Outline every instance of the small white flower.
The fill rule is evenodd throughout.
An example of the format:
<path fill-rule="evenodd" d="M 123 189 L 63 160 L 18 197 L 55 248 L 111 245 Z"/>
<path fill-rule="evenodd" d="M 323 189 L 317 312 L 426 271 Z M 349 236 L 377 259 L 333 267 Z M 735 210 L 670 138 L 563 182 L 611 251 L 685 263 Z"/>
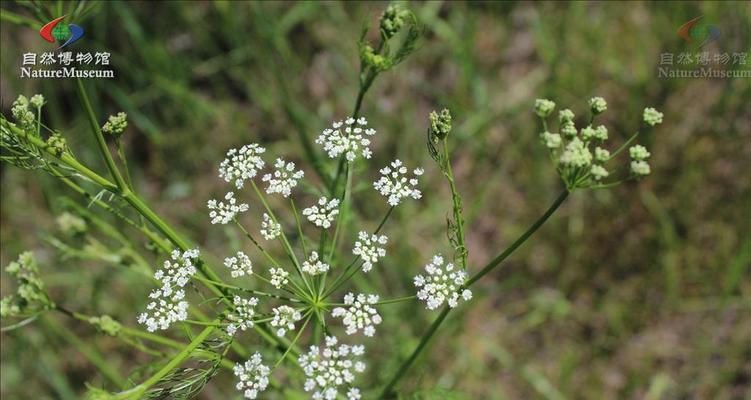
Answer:
<path fill-rule="evenodd" d="M 367 337 L 372 337 L 375 333 L 375 325 L 379 325 L 382 321 L 381 317 L 373 306 L 379 301 L 379 296 L 375 295 L 358 294 L 357 296 L 349 292 L 344 298 L 345 307 L 337 307 L 332 310 L 332 317 L 343 317 L 343 324 L 347 327 L 346 332 L 349 336 L 361 330 Z"/>
<path fill-rule="evenodd" d="M 264 239 L 269 240 L 273 240 L 281 234 L 281 224 L 276 222 L 266 213 L 264 213 L 262 222 L 261 227 L 262 228 L 260 232 Z"/>
<path fill-rule="evenodd" d="M 308 220 L 317 226 L 326 229 L 330 227 L 336 216 L 339 212 L 338 205 L 339 207 L 339 199 L 334 198 L 329 200 L 324 196 L 319 198 L 318 205 L 314 205 L 303 210 L 303 215 L 307 217 Z"/>
<path fill-rule="evenodd" d="M 209 200 L 207 204 L 210 211 L 209 215 L 211 219 L 211 224 L 226 224 L 232 221 L 238 213 L 244 212 L 248 211 L 249 207 L 248 204 L 242 203 L 238 205 L 233 192 L 228 192 L 225 196 L 226 202 L 218 202 L 214 199 Z"/>
<path fill-rule="evenodd" d="M 234 375 L 240 379 L 235 388 L 240 391 L 246 399 L 256 399 L 259 393 L 263 391 L 267 388 L 271 371 L 269 367 L 262 364 L 262 357 L 257 351 L 252 357 L 243 364 L 235 364 L 234 369 Z"/>
<path fill-rule="evenodd" d="M 280 289 L 289 282 L 288 279 L 289 273 L 281 268 L 270 268 L 271 277 L 270 282 L 275 288 Z"/>
<path fill-rule="evenodd" d="M 254 297 L 248 299 L 242 298 L 238 296 L 234 296 L 233 301 L 234 307 L 234 311 L 227 316 L 227 317 L 230 322 L 226 329 L 229 335 L 234 335 L 238 329 L 245 330 L 254 326 L 253 318 L 255 315 L 255 308 L 258 304 L 258 299 Z"/>
<path fill-rule="evenodd" d="M 420 275 L 415 276 L 414 281 L 414 285 L 420 289 L 417 293 L 418 299 L 425 301 L 428 309 L 433 310 L 446 303 L 452 308 L 457 306 L 461 288 L 465 282 L 468 274 L 462 270 L 454 270 L 454 265 L 449 263 L 444 266 L 444 259 L 440 254 L 433 257 L 432 262 L 425 266 L 426 276 Z M 472 292 L 467 289 L 463 289 L 460 296 L 465 300 L 469 300 L 472 296 Z"/>
<path fill-rule="evenodd" d="M 262 179 L 264 182 L 268 182 L 268 186 L 266 190 L 268 194 L 278 193 L 282 194 L 285 198 L 290 196 L 292 189 L 297 186 L 298 181 L 304 176 L 304 171 L 295 171 L 295 164 L 292 162 L 285 162 L 282 158 L 277 158 L 275 166 L 275 170 L 273 174 L 265 174 Z"/>
<path fill-rule="evenodd" d="M 364 231 L 360 231 L 358 235 L 358 239 L 353 250 L 353 254 L 360 257 L 363 261 L 362 272 L 369 272 L 372 268 L 373 264 L 377 262 L 379 258 L 383 257 L 387 254 L 383 246 L 387 245 L 387 237 L 384 235 L 370 235 Z"/>
<path fill-rule="evenodd" d="M 278 328 L 276 334 L 281 337 L 285 335 L 288 330 L 291 331 L 295 329 L 295 322 L 299 321 L 302 317 L 301 313 L 290 306 L 283 305 L 272 309 L 274 316 L 271 322 L 270 321 L 271 326 Z"/>
<path fill-rule="evenodd" d="M 358 358 L 364 355 L 364 347 L 360 345 L 351 346 L 345 344 L 337 345 L 337 338 L 327 335 L 323 351 L 317 346 L 311 346 L 308 352 L 299 357 L 298 361 L 308 379 L 305 381 L 304 389 L 309 392 L 313 391 L 312 398 L 331 400 L 337 399 L 339 387 L 346 384 L 351 386 L 355 379 L 355 373 L 362 373 L 366 367 Z M 357 388 L 352 388 L 348 391 L 354 395 L 359 395 L 359 390 L 352 391 Z"/>
<path fill-rule="evenodd" d="M 329 270 L 330 266 L 327 264 L 319 260 L 319 256 L 317 252 L 313 251 L 310 255 L 308 260 L 304 261 L 301 270 L 311 275 L 317 275 L 325 272 Z"/>
<path fill-rule="evenodd" d="M 380 170 L 381 178 L 374 182 L 374 187 L 382 195 L 388 198 L 388 202 L 391 206 L 395 206 L 399 204 L 403 198 L 411 197 L 414 199 L 420 199 L 423 194 L 417 189 L 418 181 L 418 177 L 422 175 L 424 171 L 420 168 L 413 169 L 413 177 L 407 178 L 408 169 L 397 159 L 388 166 Z"/>
<path fill-rule="evenodd" d="M 233 182 L 238 189 L 243 188 L 245 180 L 249 180 L 256 176 L 257 172 L 264 167 L 265 163 L 261 157 L 266 149 L 252 142 L 252 144 L 245 145 L 239 149 L 231 149 L 227 152 L 225 160 L 222 161 L 219 168 L 219 176 L 227 182 Z"/>
<path fill-rule="evenodd" d="M 240 277 L 246 275 L 253 275 L 252 263 L 250 259 L 246 254 L 241 251 L 238 251 L 235 256 L 224 258 L 224 265 L 231 270 L 231 276 L 234 278 Z"/>
<path fill-rule="evenodd" d="M 376 133 L 374 129 L 368 128 L 366 119 L 361 117 L 360 119 L 349 118 L 343 122 L 342 121 L 334 122 L 331 128 L 325 129 L 316 140 L 316 143 L 323 146 L 323 150 L 327 153 L 330 158 L 337 158 L 344 153 L 348 162 L 354 161 L 358 152 L 365 158 L 369 159 L 372 153 L 368 146 L 370 145 L 370 137 Z"/>
<path fill-rule="evenodd" d="M 185 299 L 185 293 L 183 288 L 175 291 L 171 291 L 170 295 L 157 297 L 146 306 L 146 311 L 140 314 L 138 318 L 138 323 L 145 325 L 148 332 L 153 332 L 159 329 L 164 330 L 168 329 L 172 323 L 186 320 L 188 316 L 187 312 L 189 304 Z"/>
<path fill-rule="evenodd" d="M 358 388 L 352 387 L 347 393 L 347 400 L 360 400 L 362 399 L 360 391 Z"/>

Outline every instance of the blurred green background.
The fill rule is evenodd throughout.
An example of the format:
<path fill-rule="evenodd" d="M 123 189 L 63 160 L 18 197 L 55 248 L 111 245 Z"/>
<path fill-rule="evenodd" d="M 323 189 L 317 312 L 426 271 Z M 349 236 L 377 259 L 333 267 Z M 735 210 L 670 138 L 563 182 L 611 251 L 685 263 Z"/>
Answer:
<path fill-rule="evenodd" d="M 550 399 L 741 399 L 751 398 L 751 79 L 658 78 L 661 53 L 750 52 L 751 8 L 748 2 L 566 3 L 540 2 L 479 3 L 407 2 L 426 30 L 418 50 L 403 63 L 379 77 L 364 101 L 363 114 L 378 131 L 370 168 L 358 170 L 355 200 L 360 215 L 375 225 L 384 211 L 369 185 L 379 168 L 395 157 L 426 168 L 423 200 L 400 206 L 385 231 L 393 244 L 372 283 L 387 298 L 412 292 L 411 279 L 435 252 L 450 253 L 444 231 L 450 196 L 424 145 L 428 111 L 449 107 L 456 121 L 452 135 L 454 172 L 465 203 L 470 264 L 475 271 L 517 237 L 553 200 L 562 187 L 539 140 L 531 106 L 535 97 L 547 97 L 583 116 L 590 96 L 606 97 L 609 109 L 602 117 L 618 145 L 639 126 L 642 108 L 652 106 L 665 113 L 664 123 L 639 140 L 651 150 L 652 176 L 605 191 L 578 191 L 529 242 L 477 286 L 473 303 L 457 308 L 400 388 L 405 398 Z M 350 113 L 357 91 L 358 56 L 356 42 L 364 26 L 372 27 L 368 37 L 375 39 L 378 16 L 388 3 L 194 2 L 84 2 L 72 21 L 85 27 L 86 35 L 72 51 L 110 51 L 116 79 L 86 82 L 100 121 L 120 110 L 128 113 L 130 124 L 123 139 L 137 189 L 162 216 L 196 242 L 213 262 L 240 246 L 237 232 L 209 225 L 205 202 L 228 188 L 215 174 L 226 149 L 255 141 L 268 146 L 270 154 L 294 158 L 314 177 L 302 150 L 300 135 L 314 137 L 331 122 Z M 65 256 L 54 245 L 56 215 L 86 202 L 51 178 L 2 164 L 1 259 L 3 267 L 26 248 L 37 251 L 45 280 L 57 302 L 91 314 L 106 313 L 132 327 L 152 284 L 129 267 L 135 262 L 105 237 L 114 252 L 95 260 Z M 87 384 L 113 388 L 80 349 L 101 354 L 115 372 L 125 377 L 150 358 L 59 315 L 49 315 L 19 330 L 3 333 L 0 396 L 9 399 L 75 399 Z M 63 133 L 78 157 L 105 174 L 77 97 L 74 80 L 20 79 L 18 70 L 22 53 L 50 51 L 37 32 L 42 22 L 63 14 L 76 3 L 2 3 L 0 105 L 6 116 L 17 94 L 45 94 L 44 122 Z M 416 303 L 383 306 L 384 319 L 362 387 L 379 387 L 436 316 Z M 677 28 L 699 14 L 722 30 L 720 39 L 699 50 L 678 38 Z M 212 399 L 238 398 L 231 373 L 223 370 L 198 397 Z M 135 232 L 122 228 L 152 266 L 159 262 Z M 2 295 L 14 289 L 3 274 Z M 33 4 L 48 10 L 35 16 Z"/>

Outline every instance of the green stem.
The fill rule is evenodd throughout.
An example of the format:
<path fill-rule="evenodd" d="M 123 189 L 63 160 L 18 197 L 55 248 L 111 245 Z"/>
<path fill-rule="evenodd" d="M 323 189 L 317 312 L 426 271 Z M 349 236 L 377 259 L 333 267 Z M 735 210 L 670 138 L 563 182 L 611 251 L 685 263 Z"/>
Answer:
<path fill-rule="evenodd" d="M 616 150 L 612 152 L 608 161 L 611 160 L 622 151 L 635 140 L 638 136 L 640 132 L 638 131 L 637 131 L 625 142 Z"/>
<path fill-rule="evenodd" d="M 130 190 L 116 166 L 114 161 L 110 153 L 96 117 L 83 85 L 83 81 L 78 77 L 77 82 L 78 92 L 88 117 L 89 122 L 100 152 L 106 163 L 108 170 L 115 180 L 118 190 L 122 193 L 128 193 Z"/>
<path fill-rule="evenodd" d="M 462 269 L 466 271 L 468 253 L 465 242 L 464 221 L 462 214 L 462 200 L 455 185 L 448 148 L 447 140 L 443 139 L 443 147 L 444 153 L 443 160 L 445 164 L 444 174 L 449 184 L 452 196 L 452 206 L 454 221 L 457 231 L 455 237 L 457 244 L 455 247 L 455 251 L 459 253 Z"/>
<path fill-rule="evenodd" d="M 294 214 L 300 240 L 303 250 L 303 254 L 306 260 L 308 258 L 308 254 L 305 237 L 302 228 L 302 223 L 293 198 L 290 197 L 290 203 Z"/>
<path fill-rule="evenodd" d="M 466 282 L 459 290 L 460 291 L 470 286 L 496 267 L 509 256 L 531 236 L 536 230 L 540 228 L 558 208 L 568 196 L 569 192 L 565 189 L 558 197 L 542 216 L 525 231 L 521 236 L 476 274 Z M 450 307 L 445 306 L 439 315 L 422 337 L 419 343 L 408 358 L 403 362 L 397 371 L 386 385 L 379 398 L 383 399 L 387 397 L 392 391 L 397 382 L 403 377 L 433 336 L 437 330 L 444 321 L 451 309 Z"/>

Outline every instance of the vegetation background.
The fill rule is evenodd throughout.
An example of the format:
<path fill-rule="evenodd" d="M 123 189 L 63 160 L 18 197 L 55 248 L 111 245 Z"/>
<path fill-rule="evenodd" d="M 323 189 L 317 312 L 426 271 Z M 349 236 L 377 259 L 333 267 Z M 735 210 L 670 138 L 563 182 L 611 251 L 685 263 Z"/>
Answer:
<path fill-rule="evenodd" d="M 583 116 L 589 96 L 604 96 L 609 102 L 604 118 L 615 140 L 622 141 L 638 126 L 645 105 L 665 112 L 664 123 L 643 139 L 652 152 L 652 176 L 611 190 L 577 192 L 530 241 L 476 288 L 473 302 L 455 311 L 400 388 L 405 398 L 575 399 L 739 399 L 751 397 L 751 79 L 667 79 L 656 76 L 661 53 L 695 51 L 675 34 L 680 25 L 699 14 L 719 27 L 723 36 L 703 49 L 712 52 L 748 52 L 751 47 L 751 7 L 748 2 L 704 2 L 657 3 L 563 2 L 453 3 L 408 3 L 426 29 L 418 51 L 405 62 L 380 77 L 365 99 L 363 113 L 378 131 L 370 174 L 395 157 L 427 167 L 424 199 L 398 208 L 386 231 L 394 245 L 375 283 L 395 296 L 412 291 L 411 278 L 433 253 L 449 251 L 443 231 L 451 199 L 424 146 L 428 111 L 449 107 L 457 120 L 451 137 L 458 185 L 465 198 L 470 264 L 477 269 L 523 231 L 553 201 L 561 186 L 540 142 L 531 106 L 535 97 L 547 97 Z M 216 260 L 228 254 L 240 238 L 208 223 L 205 200 L 225 192 L 215 170 L 226 149 L 250 142 L 263 142 L 273 154 L 290 154 L 310 172 L 299 136 L 314 137 L 332 120 L 350 113 L 357 90 L 358 56 L 356 42 L 364 25 L 374 28 L 386 2 L 170 2 L 107 2 L 88 5 L 76 21 L 87 30 L 73 51 L 111 51 L 116 79 L 87 82 L 100 120 L 120 110 L 128 113 L 130 125 L 123 137 L 136 187 L 164 218 L 185 232 Z M 132 326 L 151 285 L 129 268 L 132 261 L 115 245 L 96 259 L 80 259 L 55 248 L 56 215 L 84 202 L 52 178 L 2 165 L 1 260 L 3 267 L 25 249 L 34 249 L 55 299 L 70 308 L 109 315 Z M 77 399 L 86 385 L 111 385 L 90 360 L 98 356 L 124 378 L 149 358 L 60 315 L 49 315 L 21 329 L 2 334 L 0 395 L 5 399 Z M 21 53 L 50 51 L 37 32 L 42 20 L 62 15 L 73 3 L 2 3 L 0 105 L 6 115 L 17 94 L 43 93 L 48 100 L 43 117 L 49 125 L 65 133 L 77 156 L 104 171 L 76 96 L 74 80 L 20 79 Z M 436 315 L 415 302 L 384 307 L 384 322 L 363 387 L 381 385 Z M 238 398 L 230 372 L 219 374 L 199 397 L 206 399 Z M 355 198 L 361 214 L 372 222 L 380 212 L 369 205 L 375 194 L 364 182 Z M 34 15 L 29 4 L 40 4 L 49 14 Z M 125 229 L 138 248 L 144 239 Z M 2 293 L 12 290 L 4 275 Z M 144 250 L 149 264 L 160 262 Z"/>

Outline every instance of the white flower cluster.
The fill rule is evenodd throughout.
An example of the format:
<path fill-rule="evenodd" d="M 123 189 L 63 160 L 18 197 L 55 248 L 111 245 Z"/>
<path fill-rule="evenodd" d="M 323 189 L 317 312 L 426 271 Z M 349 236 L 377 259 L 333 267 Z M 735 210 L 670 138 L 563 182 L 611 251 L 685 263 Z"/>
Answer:
<path fill-rule="evenodd" d="M 225 196 L 226 204 L 224 201 L 218 202 L 214 199 L 209 200 L 207 204 L 208 208 L 210 211 L 209 215 L 212 224 L 226 224 L 232 221 L 238 213 L 244 212 L 248 211 L 249 207 L 248 204 L 242 203 L 238 205 L 233 192 L 228 192 Z"/>
<path fill-rule="evenodd" d="M 408 169 L 397 159 L 391 163 L 391 165 L 383 168 L 379 171 L 382 175 L 380 179 L 374 182 L 374 188 L 380 192 L 380 194 L 388 198 L 388 202 L 391 206 L 395 206 L 399 204 L 403 198 L 411 197 L 414 199 L 420 199 L 423 194 L 417 189 L 418 181 L 418 177 L 424 173 L 423 169 L 417 168 L 413 170 L 413 177 L 407 178 Z"/>
<path fill-rule="evenodd" d="M 289 197 L 293 188 L 297 186 L 299 180 L 304 176 L 304 172 L 300 170 L 296 171 L 294 162 L 285 162 L 282 158 L 277 158 L 275 165 L 275 170 L 273 174 L 267 174 L 263 176 L 262 180 L 269 183 L 266 192 L 269 194 L 279 193 L 285 198 Z"/>
<path fill-rule="evenodd" d="M 597 115 L 602 113 L 607 110 L 607 103 L 604 98 L 600 97 L 592 97 L 589 101 L 590 108 L 593 114 Z"/>
<path fill-rule="evenodd" d="M 228 335 L 234 335 L 238 329 L 245 330 L 254 326 L 253 318 L 255 315 L 255 308 L 258 304 L 258 299 L 254 297 L 248 299 L 242 298 L 238 296 L 234 296 L 233 301 L 235 311 L 226 316 L 230 322 L 226 328 Z"/>
<path fill-rule="evenodd" d="M 326 229 L 330 227 L 335 218 L 339 213 L 339 199 L 334 198 L 329 201 L 324 195 L 318 199 L 318 205 L 314 205 L 303 210 L 303 215 L 307 217 L 308 220 L 317 226 Z"/>
<path fill-rule="evenodd" d="M 333 123 L 331 128 L 325 129 L 316 140 L 317 144 L 322 145 L 330 158 L 336 158 L 344 154 L 349 163 L 354 161 L 359 151 L 364 158 L 369 159 L 372 153 L 368 146 L 370 145 L 370 137 L 377 133 L 373 128 L 367 128 L 367 120 L 361 117 L 356 120 L 353 118 L 348 118 L 344 122 L 340 121 Z"/>
<path fill-rule="evenodd" d="M 362 270 L 364 272 L 369 272 L 378 259 L 386 255 L 386 251 L 382 246 L 386 246 L 388 238 L 384 235 L 379 235 L 375 234 L 371 235 L 364 231 L 360 231 L 358 235 L 358 239 L 353 250 L 353 254 L 360 257 L 363 261 Z"/>
<path fill-rule="evenodd" d="M 266 165 L 261 156 L 266 149 L 257 144 L 253 143 L 244 146 L 239 149 L 231 149 L 227 152 L 226 157 L 221 163 L 219 169 L 219 177 L 224 179 L 227 182 L 233 182 L 238 189 L 243 188 L 245 180 L 249 180 L 256 176 L 257 172 Z"/>
<path fill-rule="evenodd" d="M 264 239 L 269 240 L 273 240 L 281 234 L 281 224 L 276 222 L 266 213 L 264 213 L 260 233 Z"/>
<path fill-rule="evenodd" d="M 231 276 L 234 278 L 240 277 L 246 275 L 252 275 L 253 273 L 252 263 L 250 259 L 246 254 L 241 251 L 238 251 L 235 256 L 224 258 L 224 264 L 227 268 L 231 270 Z"/>
<path fill-rule="evenodd" d="M 187 319 L 187 313 L 188 303 L 185 299 L 185 293 L 183 288 L 197 271 L 194 264 L 200 253 L 196 248 L 182 252 L 175 250 L 171 253 L 171 260 L 165 260 L 162 268 L 154 274 L 154 278 L 160 282 L 162 286 L 152 291 L 148 297 L 153 300 L 146 306 L 146 311 L 140 314 L 138 318 L 138 323 L 146 325 L 148 331 L 153 332 L 158 329 L 167 330 L 172 323 Z"/>
<path fill-rule="evenodd" d="M 359 331 L 363 332 L 365 336 L 372 337 L 375 333 L 375 325 L 379 325 L 382 321 L 381 317 L 373 306 L 379 301 L 379 296 L 375 295 L 358 294 L 356 297 L 353 293 L 348 293 L 344 298 L 345 307 L 337 307 L 332 310 L 332 317 L 343 317 L 343 324 L 347 327 L 346 332 L 349 336 Z"/>
<path fill-rule="evenodd" d="M 433 257 L 432 262 L 425 266 L 426 276 L 420 275 L 415 276 L 414 281 L 414 285 L 420 289 L 417 293 L 417 298 L 425 301 L 428 309 L 432 310 L 437 308 L 445 302 L 452 308 L 457 306 L 460 294 L 459 291 L 466 280 L 467 276 L 466 272 L 462 270 L 454 270 L 454 266 L 451 262 L 444 266 L 444 259 L 440 254 Z M 472 292 L 468 289 L 461 290 L 461 296 L 464 300 L 468 300 L 472 298 Z"/>
<path fill-rule="evenodd" d="M 347 392 L 347 399 L 355 400 L 360 398 L 359 390 L 351 387 L 355 379 L 355 373 L 362 373 L 366 367 L 364 363 L 356 358 L 364 355 L 364 346 L 360 345 L 353 346 L 342 344 L 337 346 L 338 342 L 334 336 L 327 336 L 325 340 L 325 346 L 323 350 L 314 345 L 310 347 L 309 351 L 299 357 L 298 361 L 308 379 L 305 381 L 304 389 L 309 392 L 314 392 L 312 398 L 316 400 L 334 400 L 338 398 L 339 392 L 339 386 L 346 384 L 352 388 Z"/>
<path fill-rule="evenodd" d="M 280 289 L 289 282 L 288 277 L 289 273 L 281 268 L 270 268 L 271 277 L 270 282 L 275 288 Z"/>
<path fill-rule="evenodd" d="M 234 369 L 234 375 L 240 379 L 235 388 L 240 391 L 246 399 L 256 399 L 259 393 L 265 390 L 269 383 L 269 376 L 272 370 L 267 366 L 262 364 L 262 357 L 257 351 L 252 357 L 243 364 L 235 364 Z"/>
<path fill-rule="evenodd" d="M 330 267 L 329 265 L 319 260 L 319 256 L 316 251 L 312 251 L 308 259 L 309 260 L 304 261 L 301 268 L 303 272 L 307 273 L 314 276 L 328 271 Z"/>
<path fill-rule="evenodd" d="M 270 322 L 271 326 L 278 328 L 276 334 L 281 337 L 285 335 L 287 331 L 291 331 L 295 329 L 295 322 L 299 321 L 302 317 L 301 313 L 290 306 L 283 305 L 278 307 L 277 307 L 272 310 L 274 315 L 272 321 Z"/>

